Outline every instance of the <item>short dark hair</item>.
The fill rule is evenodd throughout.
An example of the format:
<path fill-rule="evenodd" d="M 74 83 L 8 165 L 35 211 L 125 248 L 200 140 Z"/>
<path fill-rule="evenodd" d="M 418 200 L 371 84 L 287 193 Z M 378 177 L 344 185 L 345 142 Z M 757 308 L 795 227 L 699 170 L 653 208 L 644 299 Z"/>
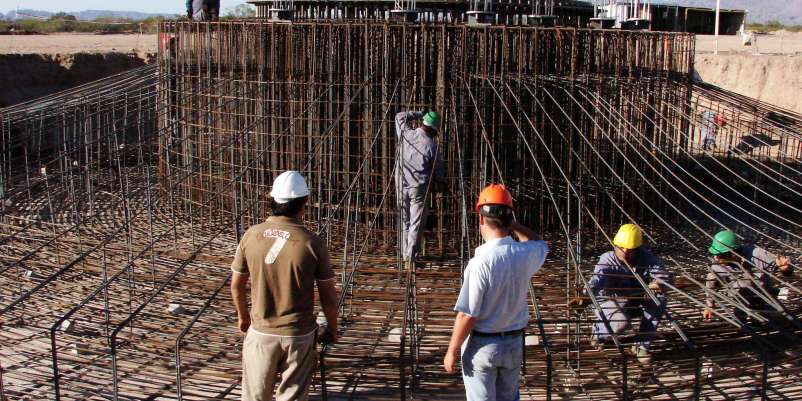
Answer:
<path fill-rule="evenodd" d="M 277 216 L 295 217 L 302 210 L 306 203 L 308 198 L 307 196 L 303 196 L 305 197 L 296 198 L 289 201 L 285 203 L 277 203 L 272 197 L 270 200 L 270 204 L 272 215 Z"/>
<path fill-rule="evenodd" d="M 486 226 L 487 224 L 490 228 L 497 229 L 509 229 L 512 223 L 513 218 L 511 214 L 509 215 L 505 215 L 496 217 L 492 216 L 483 215 Z"/>

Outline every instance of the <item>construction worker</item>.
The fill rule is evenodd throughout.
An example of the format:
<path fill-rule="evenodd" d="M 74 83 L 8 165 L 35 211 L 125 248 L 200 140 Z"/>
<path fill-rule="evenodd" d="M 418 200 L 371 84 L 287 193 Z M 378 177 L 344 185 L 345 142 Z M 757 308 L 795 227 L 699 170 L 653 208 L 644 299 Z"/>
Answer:
<path fill-rule="evenodd" d="M 457 313 L 448 350 L 443 362 L 445 371 L 451 373 L 455 371 L 456 355 L 461 351 L 462 371 L 467 400 L 518 400 L 520 371 L 523 355 L 523 335 L 529 319 L 527 297 L 531 277 L 541 268 L 548 252 L 548 246 L 534 231 L 521 225 L 514 221 L 512 196 L 503 185 L 492 184 L 481 191 L 476 207 L 479 217 L 479 229 L 485 243 L 475 249 L 475 255 L 469 262 L 464 272 L 464 280 L 455 308 Z M 518 241 L 511 238 L 514 233 Z"/>
<path fill-rule="evenodd" d="M 726 124 L 723 113 L 715 113 L 709 110 L 701 113 L 702 122 L 701 127 L 701 135 L 702 145 L 704 150 L 710 150 L 716 147 L 716 138 L 719 128 L 723 128 Z"/>
<path fill-rule="evenodd" d="M 242 400 L 273 400 L 275 374 L 281 374 L 276 400 L 306 400 L 316 360 L 315 340 L 317 327 L 314 309 L 314 288 L 316 283 L 321 306 L 328 324 L 321 335 L 332 342 L 337 340 L 337 297 L 333 272 L 329 263 L 329 255 L 323 240 L 305 228 L 303 218 L 309 190 L 303 177 L 297 171 L 287 171 L 276 177 L 270 194 L 272 215 L 263 223 L 252 226 L 244 234 L 237 249 L 232 266 L 233 274 L 231 290 L 239 320 L 239 329 L 245 336 L 243 349 Z M 245 293 L 249 276 L 251 280 L 251 300 L 252 310 L 249 314 Z"/>
<path fill-rule="evenodd" d="M 665 310 L 666 302 L 661 292 L 660 282 L 669 282 L 673 278 L 664 268 L 660 260 L 643 243 L 643 231 L 635 224 L 625 224 L 620 227 L 613 240 L 613 249 L 600 256 L 588 285 L 600 305 L 601 310 L 596 311 L 597 319 L 592 328 L 591 344 L 596 347 L 611 340 L 613 334 L 619 334 L 629 327 L 633 319 L 640 317 L 637 335 L 632 351 L 641 363 L 649 363 L 651 359 L 649 348 Z M 655 303 L 653 299 L 647 296 L 643 287 L 634 274 L 638 275 L 657 296 L 659 303 Z"/>
<path fill-rule="evenodd" d="M 789 258 L 781 255 L 777 256 L 762 248 L 752 245 L 742 245 L 733 231 L 725 230 L 716 234 L 708 250 L 712 257 L 712 264 L 706 278 L 706 286 L 708 290 L 706 306 L 703 312 L 703 318 L 707 320 L 712 318 L 715 301 L 709 292 L 723 287 L 726 291 L 727 295 L 730 299 L 743 300 L 749 309 L 765 309 L 769 307 L 767 297 L 772 299 L 778 295 L 779 289 L 775 287 L 771 274 L 791 275 L 793 271 Z M 732 312 L 740 322 L 746 323 L 746 313 L 742 310 L 737 308 Z"/>
<path fill-rule="evenodd" d="M 396 114 L 395 118 L 397 138 L 400 144 L 400 157 L 399 172 L 396 176 L 399 192 L 399 198 L 402 214 L 402 239 L 401 247 L 403 259 L 408 269 L 419 254 L 419 237 L 426 221 L 427 209 L 426 201 L 429 194 L 442 191 L 445 186 L 445 178 L 443 164 L 435 138 L 440 125 L 440 117 L 438 113 L 431 111 L 426 113 L 414 111 L 407 111 Z M 418 128 L 414 127 L 413 123 L 419 120 L 423 122 Z"/>
<path fill-rule="evenodd" d="M 200 21 L 213 21 L 218 20 L 220 8 L 220 0 L 186 0 L 187 17 L 191 20 Z"/>

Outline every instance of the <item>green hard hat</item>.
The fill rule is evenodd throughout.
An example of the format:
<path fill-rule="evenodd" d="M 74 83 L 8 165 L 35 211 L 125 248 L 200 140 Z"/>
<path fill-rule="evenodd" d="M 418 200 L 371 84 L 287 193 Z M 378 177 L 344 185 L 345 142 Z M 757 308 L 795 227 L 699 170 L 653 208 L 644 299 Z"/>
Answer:
<path fill-rule="evenodd" d="M 719 255 L 727 253 L 733 251 L 739 247 L 739 243 L 738 239 L 736 235 L 733 231 L 728 230 L 724 230 L 719 232 L 715 235 L 713 240 L 709 249 L 710 254 L 715 255 Z"/>
<path fill-rule="evenodd" d="M 438 113 L 433 111 L 428 111 L 423 117 L 423 121 L 424 125 L 437 129 L 439 128 L 440 122 L 440 116 Z"/>

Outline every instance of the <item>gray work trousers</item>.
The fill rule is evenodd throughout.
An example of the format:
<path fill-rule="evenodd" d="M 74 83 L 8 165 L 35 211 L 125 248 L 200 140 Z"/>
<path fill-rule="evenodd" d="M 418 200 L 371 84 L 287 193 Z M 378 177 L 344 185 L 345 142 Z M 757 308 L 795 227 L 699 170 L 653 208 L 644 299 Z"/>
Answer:
<path fill-rule="evenodd" d="M 425 184 L 418 187 L 408 188 L 403 188 L 401 196 L 402 218 L 402 242 L 401 247 L 405 261 L 414 261 L 419 252 L 419 242 L 420 232 L 423 230 L 427 215 L 426 198 L 427 185 Z"/>
<path fill-rule="evenodd" d="M 596 310 L 597 318 L 592 331 L 599 341 L 608 341 L 612 336 L 605 323 L 607 321 L 614 334 L 618 334 L 630 327 L 631 321 L 641 315 L 635 343 L 648 348 L 655 336 L 666 307 L 666 301 L 664 297 L 658 295 L 659 305 L 649 298 L 633 299 L 600 299 L 601 311 Z"/>

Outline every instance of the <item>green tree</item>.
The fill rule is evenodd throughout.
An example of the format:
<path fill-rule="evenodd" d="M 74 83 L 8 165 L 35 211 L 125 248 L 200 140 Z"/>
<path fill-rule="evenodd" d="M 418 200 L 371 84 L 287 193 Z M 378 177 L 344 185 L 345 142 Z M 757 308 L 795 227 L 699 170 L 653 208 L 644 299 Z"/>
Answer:
<path fill-rule="evenodd" d="M 77 19 L 74 15 L 68 14 L 64 12 L 59 12 L 49 17 L 49 19 L 47 20 L 54 21 L 77 21 Z"/>

